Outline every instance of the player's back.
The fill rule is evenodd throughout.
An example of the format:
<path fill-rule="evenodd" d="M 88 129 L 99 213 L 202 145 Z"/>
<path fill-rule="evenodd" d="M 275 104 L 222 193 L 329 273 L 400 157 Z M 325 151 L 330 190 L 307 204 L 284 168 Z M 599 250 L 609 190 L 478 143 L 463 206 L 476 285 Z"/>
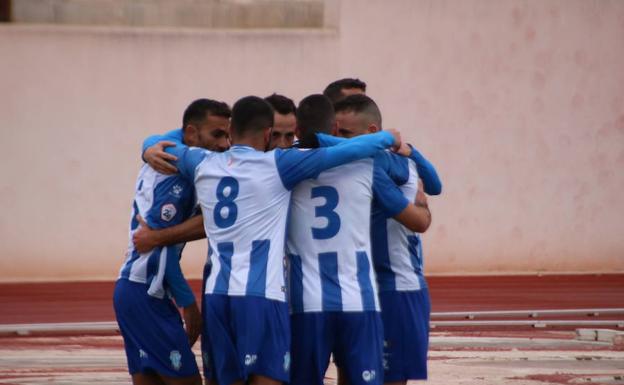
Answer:
<path fill-rule="evenodd" d="M 195 172 L 195 184 L 200 205 L 204 214 L 204 224 L 213 254 L 211 258 L 212 268 L 211 273 L 206 282 L 205 294 L 223 294 L 235 296 L 258 296 L 285 302 L 284 261 L 284 242 L 290 192 L 284 187 L 277 168 L 275 152 L 260 152 L 246 146 L 233 146 L 230 150 L 223 153 L 208 153 Z"/>
<path fill-rule="evenodd" d="M 152 295 L 161 298 L 165 295 L 167 284 L 164 280 L 165 276 L 165 269 L 167 258 L 179 259 L 184 244 L 177 244 L 164 247 L 157 247 L 145 253 L 139 253 L 134 247 L 132 240 L 133 233 L 138 229 L 139 223 L 135 216 L 140 215 L 151 228 L 158 229 L 169 227 L 182 222 L 191 216 L 194 208 L 194 186 L 178 175 L 165 175 L 156 171 L 145 163 L 139 173 L 136 183 L 130 227 L 129 242 L 125 260 L 120 270 L 119 278 L 149 285 L 148 292 Z"/>
<path fill-rule="evenodd" d="M 380 291 L 395 290 L 418 290 L 427 286 L 423 276 L 422 253 L 420 234 L 411 231 L 393 218 L 387 218 L 377 204 L 374 204 L 372 217 L 371 234 L 374 264 Z M 406 158 L 398 158 L 402 161 L 407 163 L 409 174 L 404 184 L 399 185 L 399 189 L 408 200 L 413 201 L 418 189 L 418 175 L 415 162 Z"/>
<path fill-rule="evenodd" d="M 373 159 L 365 159 L 344 165 L 322 172 L 317 178 L 301 182 L 293 191 L 287 242 L 287 250 L 290 261 L 290 301 L 293 312 L 347 311 L 372 311 L 379 310 L 371 258 L 370 235 L 370 213 L 373 196 Z"/>

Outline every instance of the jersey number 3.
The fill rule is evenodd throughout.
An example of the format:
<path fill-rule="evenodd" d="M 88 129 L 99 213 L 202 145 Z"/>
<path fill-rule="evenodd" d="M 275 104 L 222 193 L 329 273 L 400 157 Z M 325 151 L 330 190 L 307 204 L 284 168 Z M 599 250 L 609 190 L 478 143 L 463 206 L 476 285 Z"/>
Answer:
<path fill-rule="evenodd" d="M 325 199 L 325 204 L 315 207 L 315 217 L 322 217 L 327 219 L 327 225 L 322 228 L 312 228 L 312 234 L 314 239 L 328 239 L 333 237 L 340 231 L 341 221 L 339 215 L 334 211 L 339 202 L 339 196 L 337 191 L 334 187 L 328 186 L 319 186 L 311 189 L 311 197 L 312 199 L 321 197 Z"/>
<path fill-rule="evenodd" d="M 220 180 L 217 189 L 216 194 L 218 202 L 214 207 L 213 216 L 215 224 L 221 228 L 226 228 L 232 226 L 235 222 L 237 218 L 238 209 L 234 201 L 237 197 L 239 192 L 239 183 L 234 177 L 225 177 Z"/>

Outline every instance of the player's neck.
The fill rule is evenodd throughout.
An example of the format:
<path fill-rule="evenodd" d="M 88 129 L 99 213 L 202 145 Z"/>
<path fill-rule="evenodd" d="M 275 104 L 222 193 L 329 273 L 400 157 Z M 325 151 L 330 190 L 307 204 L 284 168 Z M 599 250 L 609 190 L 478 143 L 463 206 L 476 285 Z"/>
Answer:
<path fill-rule="evenodd" d="M 239 145 L 248 146 L 253 148 L 259 151 L 264 151 L 266 145 L 263 136 L 246 136 L 238 138 L 232 138 L 232 145 Z"/>

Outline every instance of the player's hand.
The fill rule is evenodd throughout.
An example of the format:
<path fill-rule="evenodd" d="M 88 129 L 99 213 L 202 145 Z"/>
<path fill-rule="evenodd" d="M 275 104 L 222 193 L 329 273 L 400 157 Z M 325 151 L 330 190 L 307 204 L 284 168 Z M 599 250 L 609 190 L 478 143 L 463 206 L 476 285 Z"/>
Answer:
<path fill-rule="evenodd" d="M 156 231 L 150 228 L 143 218 L 139 215 L 137 215 L 136 218 L 139 223 L 139 226 L 135 232 L 133 233 L 132 240 L 134 247 L 139 253 L 143 253 L 148 252 L 158 246 L 156 235 Z"/>
<path fill-rule="evenodd" d="M 428 202 L 426 194 L 424 192 L 423 183 L 421 179 L 418 179 L 418 190 L 416 194 L 415 201 L 415 205 L 417 206 L 424 207 L 428 207 Z"/>
<path fill-rule="evenodd" d="M 188 336 L 190 345 L 193 346 L 200 334 L 202 329 L 202 318 L 199 310 L 195 301 L 192 304 L 183 308 L 183 315 L 186 332 L 187 336 Z"/>
<path fill-rule="evenodd" d="M 398 150 L 401 146 L 402 142 L 400 133 L 398 130 L 390 128 L 386 130 L 394 137 L 394 144 L 392 147 L 392 151 L 397 152 Z"/>
<path fill-rule="evenodd" d="M 175 156 L 167 153 L 163 150 L 167 147 L 176 146 L 175 142 L 167 141 L 161 141 L 146 150 L 143 155 L 144 160 L 156 171 L 167 175 L 174 174 L 178 171 L 176 167 L 172 165 L 169 161 L 174 161 L 178 159 Z"/>
<path fill-rule="evenodd" d="M 411 155 L 412 151 L 411 147 L 405 142 L 402 142 L 399 148 L 396 152 L 396 153 L 405 157 L 409 157 Z"/>

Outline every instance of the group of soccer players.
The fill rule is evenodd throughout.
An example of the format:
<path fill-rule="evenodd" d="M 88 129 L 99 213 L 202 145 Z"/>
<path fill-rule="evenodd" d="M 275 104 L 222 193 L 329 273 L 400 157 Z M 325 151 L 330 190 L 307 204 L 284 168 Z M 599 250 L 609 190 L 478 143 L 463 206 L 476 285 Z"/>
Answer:
<path fill-rule="evenodd" d="M 410 379 L 426 379 L 430 303 L 422 265 L 422 247 L 419 233 L 426 231 L 432 221 L 425 194 L 440 195 L 442 185 L 434 167 L 415 149 L 403 142 L 396 130 L 383 130 L 380 109 L 365 93 L 366 85 L 357 79 L 343 79 L 330 84 L 322 94 L 309 95 L 296 106 L 289 98 L 274 94 L 264 99 L 253 96 L 241 98 L 231 108 L 225 103 L 207 99 L 195 100 L 184 112 L 182 129 L 147 138 L 143 145 L 143 165 L 136 183 L 127 255 L 114 290 L 114 308 L 125 345 L 129 370 L 134 384 L 202 384 L 192 347 L 200 335 L 204 376 L 207 384 L 300 384 L 321 385 L 332 356 L 337 366 L 340 384 L 404 384 Z M 208 258 L 204 269 L 201 311 L 179 265 L 184 242 L 208 237 Z M 182 308 L 183 323 L 176 306 Z"/>

